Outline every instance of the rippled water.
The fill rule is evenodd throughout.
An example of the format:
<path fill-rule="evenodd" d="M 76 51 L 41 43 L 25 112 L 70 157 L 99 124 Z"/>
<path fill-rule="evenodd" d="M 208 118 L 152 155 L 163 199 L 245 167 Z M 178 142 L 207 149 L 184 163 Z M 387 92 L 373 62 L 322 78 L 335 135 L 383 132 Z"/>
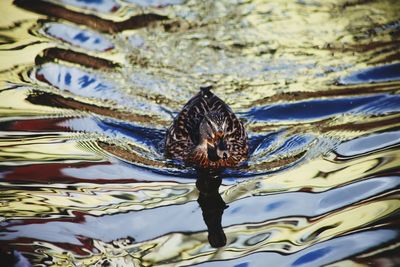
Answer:
<path fill-rule="evenodd" d="M 350 266 L 400 266 L 399 196 L 400 180 L 400 3 L 396 1 L 276 1 L 92 0 L 0 1 L 0 188 L 0 240 L 2 264 L 11 265 L 14 258 L 40 266 L 239 266 Z M 203 86 L 214 85 L 214 92 L 228 103 L 244 122 L 249 134 L 251 156 L 245 167 L 225 171 L 218 177 L 199 177 L 194 171 L 163 159 L 163 141 L 166 128 L 183 105 Z M 225 235 L 226 245 L 219 248 L 212 247 L 222 243 Z"/>

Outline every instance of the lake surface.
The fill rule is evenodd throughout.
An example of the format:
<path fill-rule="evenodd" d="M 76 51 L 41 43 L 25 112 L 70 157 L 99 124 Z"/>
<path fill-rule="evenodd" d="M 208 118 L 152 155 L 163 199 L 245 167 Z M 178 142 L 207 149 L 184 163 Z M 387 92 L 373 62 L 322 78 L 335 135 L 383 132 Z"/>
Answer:
<path fill-rule="evenodd" d="M 25 266 L 72 266 L 312 266 L 400 266 L 400 1 L 341 0 L 337 1 L 262 1 L 106 0 L 0 1 L 0 266 L 12 265 L 14 257 Z M 250 157 L 245 166 L 225 171 L 217 177 L 201 177 L 191 169 L 163 157 L 165 131 L 183 105 L 204 85 L 214 85 L 213 92 L 229 104 L 244 123 L 249 135 Z M 213 243 L 223 244 L 226 237 L 226 246 L 216 247 Z"/>

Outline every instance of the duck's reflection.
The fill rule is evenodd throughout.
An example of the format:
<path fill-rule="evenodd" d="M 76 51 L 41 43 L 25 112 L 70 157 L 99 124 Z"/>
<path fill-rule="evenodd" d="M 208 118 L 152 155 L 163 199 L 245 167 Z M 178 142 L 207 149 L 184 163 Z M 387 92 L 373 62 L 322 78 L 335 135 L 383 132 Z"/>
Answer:
<path fill-rule="evenodd" d="M 222 178 L 216 173 L 211 173 L 207 171 L 198 171 L 198 177 L 196 182 L 196 186 L 200 193 L 199 192 L 198 202 L 202 210 L 203 218 L 207 226 L 208 230 L 208 239 L 211 246 L 216 248 L 220 247 L 225 246 L 226 242 L 226 237 L 221 224 L 222 217 L 224 210 L 228 207 L 224 201 L 219 193 L 219 188 L 222 182 Z"/>

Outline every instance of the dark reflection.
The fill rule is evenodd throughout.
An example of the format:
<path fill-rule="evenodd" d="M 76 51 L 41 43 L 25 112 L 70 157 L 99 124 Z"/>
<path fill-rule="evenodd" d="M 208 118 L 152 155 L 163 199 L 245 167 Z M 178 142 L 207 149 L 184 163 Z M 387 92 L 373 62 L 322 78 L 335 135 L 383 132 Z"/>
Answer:
<path fill-rule="evenodd" d="M 208 230 L 208 239 L 211 246 L 215 248 L 222 247 L 226 245 L 226 237 L 221 224 L 223 212 L 228 207 L 224 201 L 219 193 L 219 188 L 222 182 L 222 178 L 220 177 L 219 172 L 214 172 L 207 170 L 197 170 L 198 177 L 196 182 L 196 186 L 200 193 L 199 192 L 198 202 L 202 210 L 203 218 L 207 226 Z"/>
<path fill-rule="evenodd" d="M 28 267 L 33 266 L 29 263 L 28 259 L 23 256 L 19 251 L 9 248 L 1 248 L 0 246 L 0 258 L 1 266 L 6 267 Z"/>
<path fill-rule="evenodd" d="M 104 69 L 102 70 L 114 69 L 120 65 L 105 59 L 88 55 L 78 52 L 71 50 L 62 49 L 52 47 L 54 48 L 49 48 L 44 50 L 42 56 L 36 56 L 35 61 L 36 65 L 40 65 L 49 62 L 57 62 L 58 60 L 62 60 L 68 62 L 95 69 Z"/>

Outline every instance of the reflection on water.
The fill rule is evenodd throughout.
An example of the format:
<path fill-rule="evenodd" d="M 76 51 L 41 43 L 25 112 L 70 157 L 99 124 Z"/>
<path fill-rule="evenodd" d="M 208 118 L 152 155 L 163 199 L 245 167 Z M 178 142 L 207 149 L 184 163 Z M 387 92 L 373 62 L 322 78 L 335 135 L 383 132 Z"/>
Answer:
<path fill-rule="evenodd" d="M 208 239 L 211 246 L 215 248 L 222 247 L 226 245 L 226 236 L 223 230 L 221 223 L 222 217 L 224 210 L 228 207 L 222 198 L 219 192 L 219 188 L 222 182 L 221 177 L 217 174 L 203 173 L 205 172 L 200 170 L 196 182 L 196 187 L 199 192 L 199 196 L 197 201 L 202 209 L 202 214 L 208 230 Z"/>
<path fill-rule="evenodd" d="M 226 1 L 136 0 L 99 1 L 53 0 L 45 1 L 0 1 L 2 13 L 0 20 L 0 253 L 2 264 L 31 262 L 36 265 L 87 266 L 214 266 L 293 266 L 398 266 L 400 262 L 399 212 L 400 112 L 400 5 L 395 1 Z M 216 174 L 200 173 L 164 159 L 164 131 L 178 111 L 202 86 L 214 85 L 214 92 L 228 104 L 243 121 L 249 134 L 250 158 L 246 166 Z"/>

